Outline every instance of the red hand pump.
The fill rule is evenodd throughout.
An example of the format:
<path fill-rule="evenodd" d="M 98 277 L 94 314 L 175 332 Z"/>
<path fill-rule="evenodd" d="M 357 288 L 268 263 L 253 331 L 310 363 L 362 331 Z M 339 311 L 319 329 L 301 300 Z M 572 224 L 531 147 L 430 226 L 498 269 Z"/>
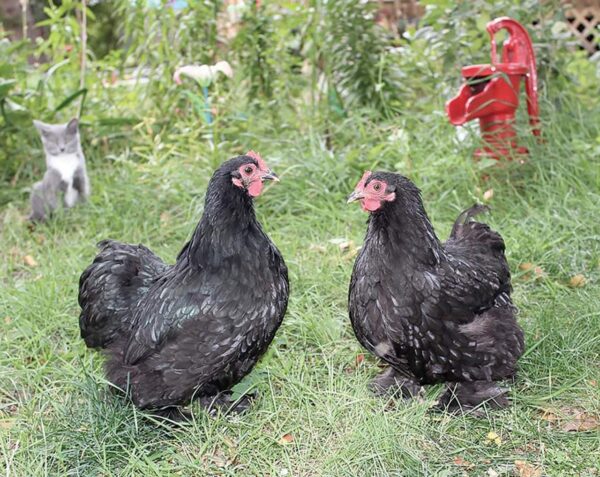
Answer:
<path fill-rule="evenodd" d="M 473 65 L 462 67 L 462 73 L 465 83 L 460 89 L 458 95 L 446 103 L 446 111 L 451 123 L 458 126 L 475 119 L 479 119 L 481 133 L 486 145 L 475 152 L 475 157 L 508 158 L 521 154 L 527 154 L 527 148 L 517 145 L 514 127 L 515 117 L 519 102 L 520 79 L 524 79 L 530 125 L 535 136 L 540 135 L 537 87 L 537 76 L 534 50 L 526 29 L 516 20 L 506 17 L 500 17 L 488 23 L 487 28 L 491 38 L 491 64 Z M 502 46 L 502 60 L 498 61 L 495 34 L 502 29 L 507 29 L 509 36 Z"/>

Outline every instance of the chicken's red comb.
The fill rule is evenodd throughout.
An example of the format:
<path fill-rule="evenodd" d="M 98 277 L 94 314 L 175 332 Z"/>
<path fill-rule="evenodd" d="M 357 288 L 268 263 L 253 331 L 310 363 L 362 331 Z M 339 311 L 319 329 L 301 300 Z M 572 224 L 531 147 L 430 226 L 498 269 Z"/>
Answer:
<path fill-rule="evenodd" d="M 261 158 L 260 154 L 252 150 L 249 150 L 245 155 L 252 158 L 253 159 L 257 162 L 260 169 L 263 170 L 268 170 L 268 168 L 266 164 L 262 158 Z"/>
<path fill-rule="evenodd" d="M 356 187 L 356 189 L 364 189 L 367 179 L 369 178 L 372 173 L 371 171 L 365 171 L 363 175 L 358 183 Z"/>

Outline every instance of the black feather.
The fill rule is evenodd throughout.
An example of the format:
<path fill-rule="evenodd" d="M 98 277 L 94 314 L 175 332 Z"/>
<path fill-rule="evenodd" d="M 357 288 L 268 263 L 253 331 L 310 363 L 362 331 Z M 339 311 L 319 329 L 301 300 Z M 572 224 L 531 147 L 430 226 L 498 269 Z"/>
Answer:
<path fill-rule="evenodd" d="M 146 248 L 107 241 L 101 242 L 101 252 L 81 276 L 79 302 L 82 309 L 80 320 L 81 333 L 89 347 L 104 347 L 108 356 L 107 378 L 120 389 L 127 390 L 139 408 L 153 408 L 186 404 L 192 397 L 211 396 L 230 388 L 246 375 L 266 350 L 285 315 L 289 292 L 287 269 L 280 253 L 264 232 L 255 217 L 252 200 L 246 191 L 231 184 L 232 173 L 253 158 L 241 156 L 224 163 L 213 175 L 207 190 L 204 213 L 191 238 L 179 254 L 175 265 L 167 266 Z"/>
<path fill-rule="evenodd" d="M 407 378 L 419 384 L 442 382 L 496 381 L 512 377 L 515 373 L 516 363 L 523 351 L 523 333 L 516 321 L 516 310 L 510 299 L 511 288 L 509 268 L 504 253 L 504 243 L 500 235 L 482 223 L 469 221 L 474 215 L 485 210 L 485 206 L 476 205 L 459 216 L 448 241 L 444 244 L 439 241 L 424 209 L 419 190 L 405 177 L 389 173 L 373 173 L 367 182 L 378 178 L 395 187 L 396 200 L 383 203 L 382 207 L 371 214 L 364 244 L 355 262 L 349 289 L 349 314 L 355 334 L 362 345 L 394 368 L 406 388 Z M 389 373 L 385 377 L 386 383 L 392 383 Z"/>

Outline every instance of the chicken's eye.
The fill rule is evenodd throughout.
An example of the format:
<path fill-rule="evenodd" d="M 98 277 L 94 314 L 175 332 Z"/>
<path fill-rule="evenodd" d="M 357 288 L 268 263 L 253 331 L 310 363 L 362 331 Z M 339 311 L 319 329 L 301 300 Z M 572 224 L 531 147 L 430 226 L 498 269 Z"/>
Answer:
<path fill-rule="evenodd" d="M 248 175 L 252 173 L 253 169 L 251 166 L 246 166 L 244 170 L 245 174 L 249 174 Z"/>
<path fill-rule="evenodd" d="M 373 188 L 375 191 L 379 191 L 381 188 L 381 184 L 379 183 L 375 183 L 373 187 Z"/>

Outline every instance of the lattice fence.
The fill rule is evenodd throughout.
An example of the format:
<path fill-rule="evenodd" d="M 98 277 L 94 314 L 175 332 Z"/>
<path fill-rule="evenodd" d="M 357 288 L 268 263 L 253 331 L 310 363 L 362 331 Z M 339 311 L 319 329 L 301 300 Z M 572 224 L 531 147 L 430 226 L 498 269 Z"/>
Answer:
<path fill-rule="evenodd" d="M 600 0 L 592 1 L 583 1 L 565 2 L 565 17 L 569 24 L 571 30 L 578 39 L 580 44 L 584 48 L 591 54 L 600 50 Z"/>
<path fill-rule="evenodd" d="M 561 0 L 561 5 L 565 12 L 565 17 L 571 30 L 578 40 L 579 44 L 591 54 L 600 50 L 600 0 Z M 418 0 L 369 0 L 378 4 L 376 22 L 396 35 L 401 34 L 406 25 L 417 23 L 425 10 Z"/>

